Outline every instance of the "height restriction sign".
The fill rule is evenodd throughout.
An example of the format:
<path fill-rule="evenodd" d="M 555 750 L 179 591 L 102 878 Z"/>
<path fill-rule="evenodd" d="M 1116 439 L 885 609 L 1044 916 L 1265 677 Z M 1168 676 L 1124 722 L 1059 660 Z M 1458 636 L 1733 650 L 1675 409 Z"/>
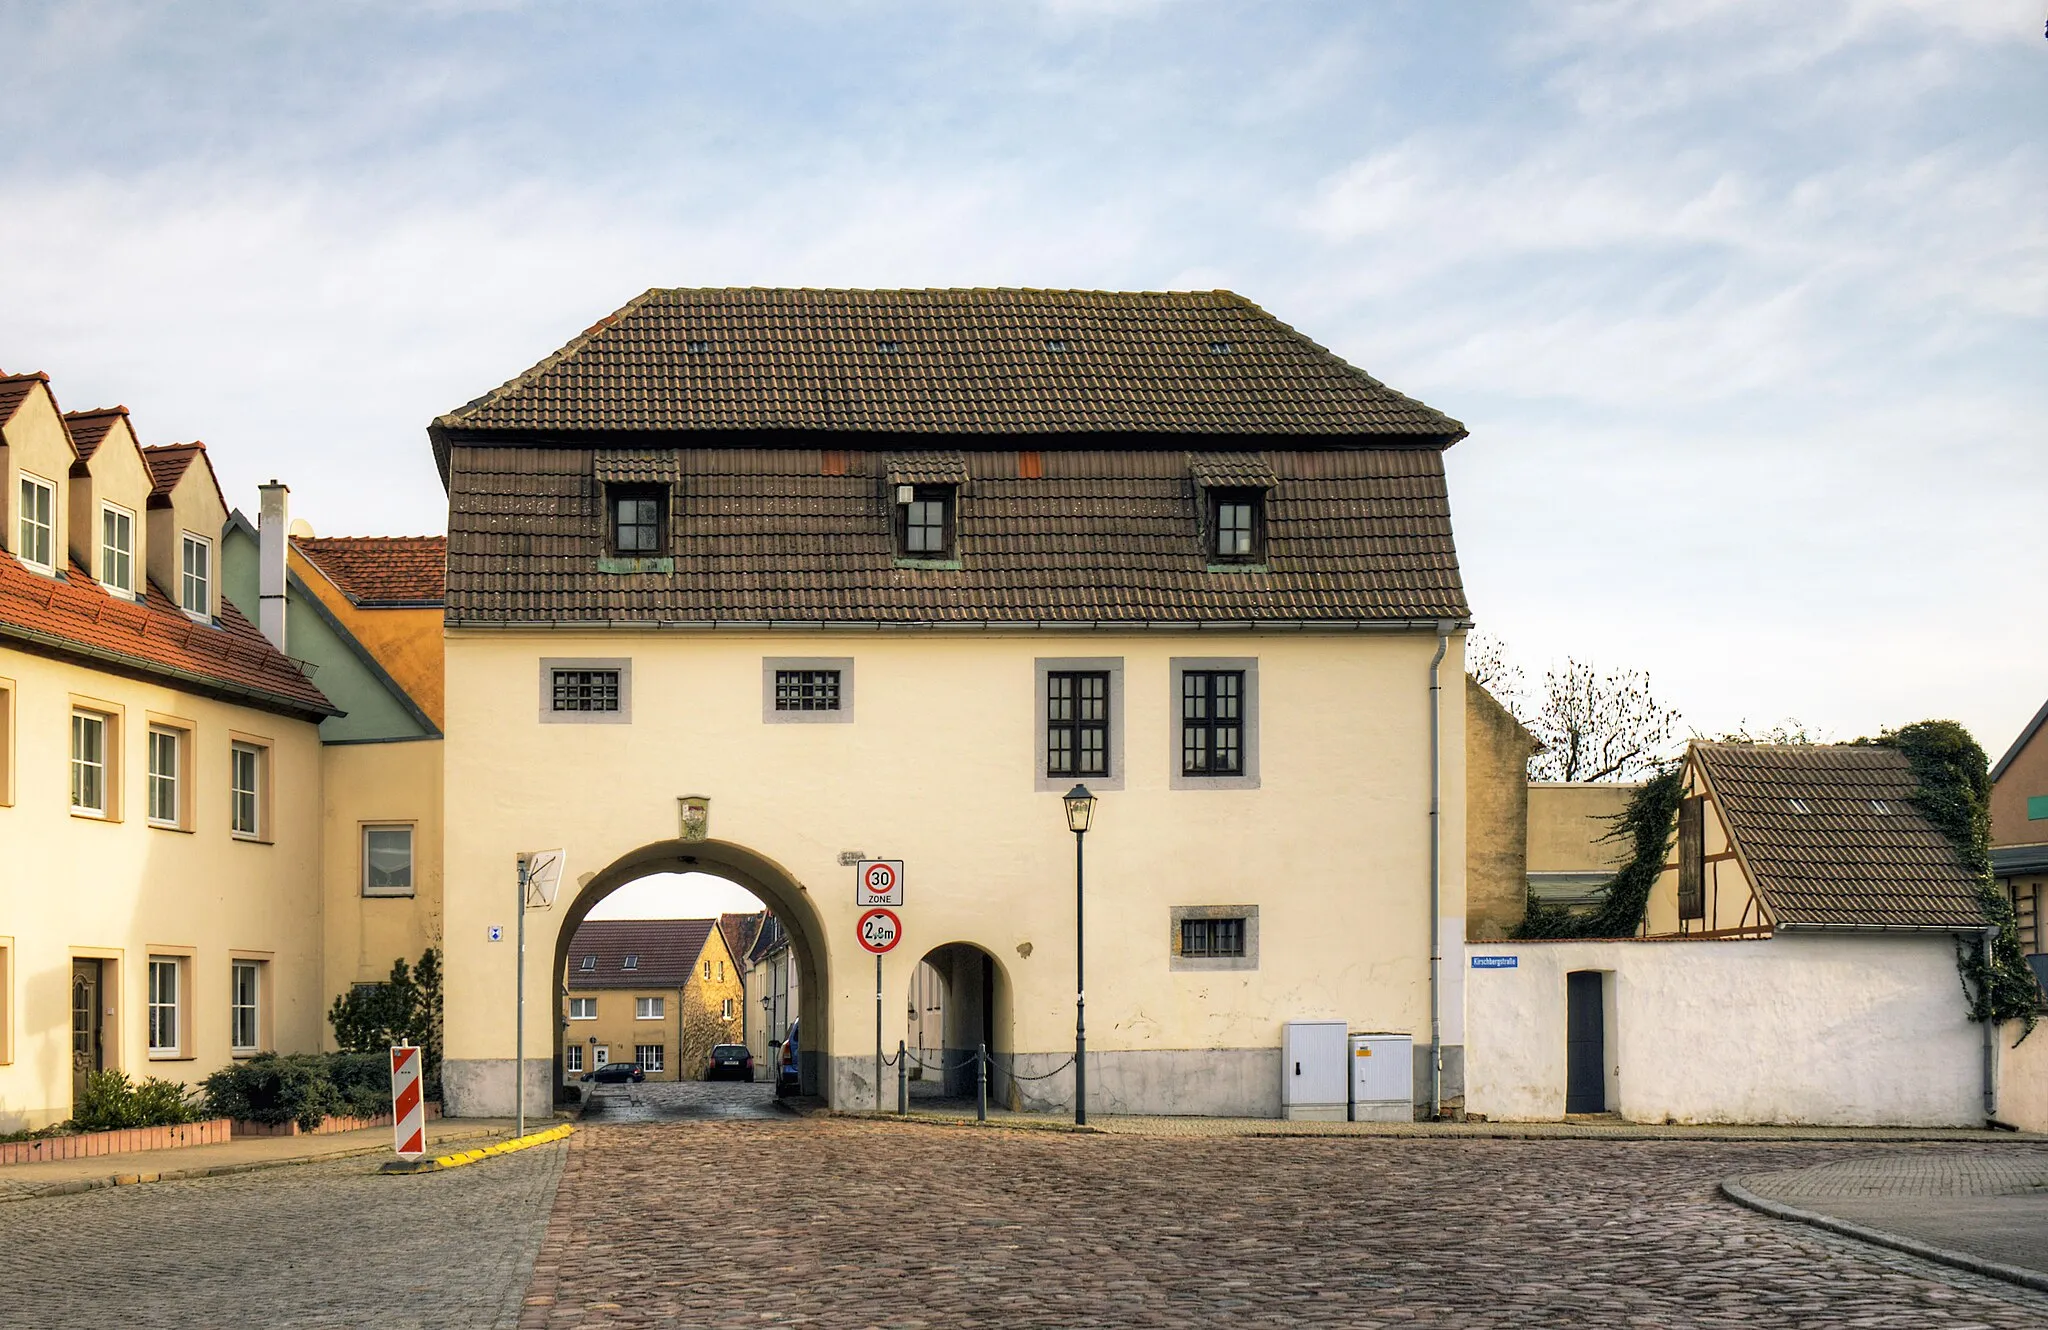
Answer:
<path fill-rule="evenodd" d="M 897 916 L 887 909 L 871 909 L 861 916 L 858 922 L 858 937 L 861 946 L 876 955 L 879 963 L 879 956 L 895 947 L 901 936 L 901 923 Z"/>
<path fill-rule="evenodd" d="M 862 860 L 857 865 L 856 905 L 860 908 L 883 906 L 899 907 L 904 904 L 904 861 Z"/>

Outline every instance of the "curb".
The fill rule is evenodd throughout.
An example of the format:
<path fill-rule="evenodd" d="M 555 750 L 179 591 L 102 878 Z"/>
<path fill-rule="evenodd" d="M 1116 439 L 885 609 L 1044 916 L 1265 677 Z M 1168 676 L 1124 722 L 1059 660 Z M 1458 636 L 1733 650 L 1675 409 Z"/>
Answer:
<path fill-rule="evenodd" d="M 1722 1196 L 1736 1204 L 1777 1219 L 1798 1222 L 1948 1266 L 2048 1293 L 2048 1274 L 1989 1260 L 1764 1198 L 1742 1186 L 1738 1181 L 1729 1178 L 1718 1185 Z"/>
<path fill-rule="evenodd" d="M 492 1158 L 565 1139 L 576 1130 L 574 1124 L 561 1124 L 556 1127 L 471 1150 L 443 1155 L 430 1160 L 401 1160 L 386 1162 L 379 1171 L 391 1175 L 412 1175 L 450 1170 Z"/>
<path fill-rule="evenodd" d="M 388 1144 L 312 1155 L 190 1168 L 121 1174 L 79 1180 L 14 1191 L 0 1191 L 0 1204 L 49 1198 L 123 1186 L 227 1176 L 285 1167 L 320 1163 L 389 1153 Z M 488 1139 L 498 1133 L 488 1130 L 454 1136 L 443 1140 Z"/>

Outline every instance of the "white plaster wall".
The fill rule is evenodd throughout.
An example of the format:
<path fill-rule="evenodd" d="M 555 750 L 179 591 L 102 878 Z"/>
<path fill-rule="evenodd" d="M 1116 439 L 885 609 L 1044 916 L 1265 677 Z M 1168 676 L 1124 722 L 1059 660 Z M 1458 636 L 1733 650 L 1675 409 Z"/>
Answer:
<path fill-rule="evenodd" d="M 1578 970 L 1607 971 L 1610 1104 L 1630 1121 L 1793 1123 L 1824 1125 L 1977 1125 L 1982 1123 L 1982 1030 L 1969 1021 L 1957 977 L 1954 944 L 1947 935 L 1781 935 L 1764 941 L 1472 943 L 1465 954 L 1518 957 L 1516 969 L 1473 969 L 1466 960 L 1467 1109 L 1496 1120 L 1556 1120 L 1564 1114 L 1566 1063 L 1566 974 Z"/>

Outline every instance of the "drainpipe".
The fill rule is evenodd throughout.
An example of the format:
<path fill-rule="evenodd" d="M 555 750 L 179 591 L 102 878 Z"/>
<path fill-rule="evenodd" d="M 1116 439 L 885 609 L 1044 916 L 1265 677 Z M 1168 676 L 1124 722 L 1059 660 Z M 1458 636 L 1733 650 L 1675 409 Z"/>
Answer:
<path fill-rule="evenodd" d="M 1987 1121 L 1995 1123 L 1997 1119 L 1998 1105 L 1996 1070 L 1996 1041 L 1998 1034 L 1995 1021 L 1988 1019 L 1980 1023 L 1983 1027 L 1983 1063 L 1982 1068 L 1984 1113 Z M 1981 941 L 1982 957 L 1987 969 L 1994 962 L 1994 949 L 1997 932 L 1996 927 L 1984 929 Z"/>
<path fill-rule="evenodd" d="M 1429 810 L 1430 892 L 1430 1121 L 1440 1120 L 1442 1112 L 1443 1057 L 1441 1039 L 1441 987 L 1442 949 L 1441 894 L 1441 692 L 1439 668 L 1447 653 L 1449 636 L 1454 624 L 1440 621 L 1437 625 L 1437 649 L 1430 663 L 1430 752 L 1431 786 Z"/>

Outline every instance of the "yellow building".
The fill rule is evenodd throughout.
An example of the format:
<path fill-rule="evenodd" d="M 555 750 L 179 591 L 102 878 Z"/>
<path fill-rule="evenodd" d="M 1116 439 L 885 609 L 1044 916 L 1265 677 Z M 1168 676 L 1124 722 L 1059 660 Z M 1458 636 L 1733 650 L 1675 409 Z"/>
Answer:
<path fill-rule="evenodd" d="M 558 908 L 530 919 L 529 992 L 556 981 L 590 905 L 639 875 L 696 869 L 729 876 L 762 897 L 790 935 L 807 1087 L 851 1108 L 875 1104 L 876 961 L 860 944 L 851 862 L 865 855 L 907 862 L 900 944 L 879 963 L 884 1045 L 904 1039 L 912 969 L 937 957 L 949 1049 L 988 1043 L 1027 1106 L 1072 1103 L 1080 927 L 1085 919 L 1088 1098 L 1099 1110 L 1279 1114 L 1283 1023 L 1318 1018 L 1414 1035 L 1418 1112 L 1459 1096 L 1463 970 L 1431 960 L 1459 942 L 1466 917 L 1464 626 L 1442 457 L 1463 427 L 1380 384 L 1231 293 L 650 291 L 530 372 L 434 423 L 431 433 L 450 499 L 446 755 L 447 1094 L 451 1113 L 506 1112 L 515 1077 L 502 948 L 487 942 L 518 852 L 565 846 L 572 869 Z M 1079 783 L 1099 798 L 1086 844 L 1085 913 L 1077 920 L 1076 849 L 1061 797 Z M 548 1049 L 550 1012 L 530 1008 L 526 1048 Z M 552 1080 L 547 1057 L 529 1057 L 530 1101 Z"/>
<path fill-rule="evenodd" d="M 701 1079 L 713 1045 L 742 1042 L 744 984 L 724 931 L 711 919 L 587 920 L 572 934 L 561 1014 L 562 1075 L 571 1083 L 614 1060 L 635 1062 L 650 1081 Z"/>

